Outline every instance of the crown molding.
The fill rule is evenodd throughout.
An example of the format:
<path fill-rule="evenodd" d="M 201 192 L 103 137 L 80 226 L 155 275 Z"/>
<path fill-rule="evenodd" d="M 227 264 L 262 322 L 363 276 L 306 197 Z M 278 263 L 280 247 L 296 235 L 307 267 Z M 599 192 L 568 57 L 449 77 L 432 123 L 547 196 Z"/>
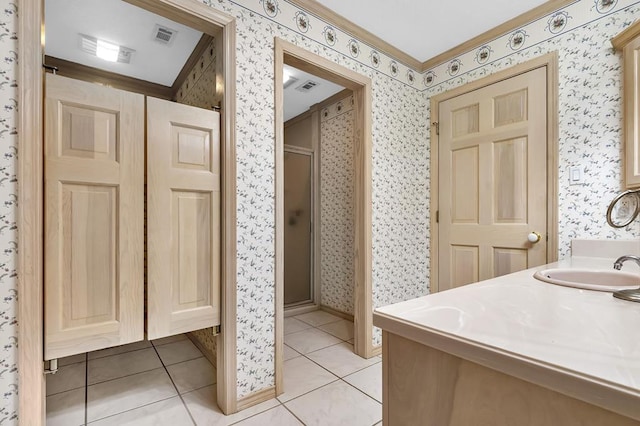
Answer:
<path fill-rule="evenodd" d="M 391 45 L 372 33 L 357 25 L 323 5 L 314 0 L 287 0 L 292 4 L 313 14 L 328 22 L 330 22 L 342 30 L 355 38 L 368 44 L 377 50 L 388 55 L 407 66 L 415 71 L 420 71 L 422 63 L 410 55 Z"/>
<path fill-rule="evenodd" d="M 487 31 L 423 62 L 421 62 L 408 54 L 386 42 L 377 36 L 361 27 L 314 0 L 287 0 L 292 4 L 313 14 L 335 25 L 343 31 L 364 42 L 411 68 L 415 71 L 421 73 L 456 57 L 476 47 L 486 43 L 500 36 L 575 2 L 577 0 L 550 0 Z"/>
<path fill-rule="evenodd" d="M 480 46 L 504 34 L 519 28 L 548 14 L 575 2 L 577 0 L 550 0 L 489 30 L 450 49 L 423 62 L 418 70 L 421 73 L 450 60 L 470 50 L 475 47 Z"/>

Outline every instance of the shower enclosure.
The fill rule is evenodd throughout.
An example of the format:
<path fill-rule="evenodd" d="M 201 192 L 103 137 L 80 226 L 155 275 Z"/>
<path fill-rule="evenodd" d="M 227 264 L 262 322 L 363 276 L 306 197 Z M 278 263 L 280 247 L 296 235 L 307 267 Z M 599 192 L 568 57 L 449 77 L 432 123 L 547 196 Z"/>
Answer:
<path fill-rule="evenodd" d="M 313 285 L 313 209 L 313 152 L 290 146 L 285 146 L 284 159 L 284 202 L 285 216 L 284 247 L 284 298 L 285 308 L 313 303 Z"/>

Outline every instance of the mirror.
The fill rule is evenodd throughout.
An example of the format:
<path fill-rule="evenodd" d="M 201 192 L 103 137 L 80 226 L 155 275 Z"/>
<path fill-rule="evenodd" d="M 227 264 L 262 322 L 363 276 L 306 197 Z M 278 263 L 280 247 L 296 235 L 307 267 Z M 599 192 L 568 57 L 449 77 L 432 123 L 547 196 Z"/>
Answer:
<path fill-rule="evenodd" d="M 640 190 L 628 190 L 616 196 L 609 205 L 606 216 L 609 225 L 615 228 L 622 228 L 628 226 L 638 215 L 640 211 Z"/>

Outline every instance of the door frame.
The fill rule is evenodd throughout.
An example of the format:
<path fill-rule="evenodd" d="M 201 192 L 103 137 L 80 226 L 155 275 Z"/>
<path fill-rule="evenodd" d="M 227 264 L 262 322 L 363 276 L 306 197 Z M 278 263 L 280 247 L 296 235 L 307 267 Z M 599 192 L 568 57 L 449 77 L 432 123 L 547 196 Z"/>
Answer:
<path fill-rule="evenodd" d="M 435 212 L 439 210 L 438 186 L 439 182 L 439 153 L 438 148 L 439 138 L 438 134 L 439 104 L 444 101 L 539 68 L 546 68 L 547 102 L 547 227 L 547 263 L 556 261 L 558 256 L 558 125 L 558 53 L 554 51 L 515 66 L 434 96 L 430 98 L 431 123 L 430 130 L 431 149 L 430 154 L 430 251 L 430 293 L 438 292 L 439 226 Z"/>
<path fill-rule="evenodd" d="M 19 108 L 17 129 L 18 133 L 18 257 L 17 261 L 18 283 L 18 347 L 19 425 L 46 424 L 46 398 L 43 356 L 43 250 L 44 243 L 43 224 L 43 40 L 44 0 L 18 0 L 18 54 L 20 58 L 17 72 Z M 222 187 L 221 235 L 222 243 L 221 311 L 222 332 L 217 338 L 217 386 L 218 404 L 224 413 L 237 412 L 236 332 L 237 288 L 236 265 L 236 141 L 235 133 L 236 107 L 235 53 L 236 49 L 236 23 L 234 18 L 196 0 L 125 0 L 130 3 L 205 32 L 211 32 L 212 26 L 217 29 L 216 48 L 221 53 L 222 61 L 218 61 L 217 72 L 223 73 L 224 79 L 216 88 L 216 93 L 223 101 L 221 133 Z"/>
<path fill-rule="evenodd" d="M 275 379 L 276 395 L 280 395 L 283 391 L 284 289 L 284 177 L 283 156 L 284 134 L 283 111 L 284 100 L 283 77 L 283 64 L 287 64 L 335 83 L 352 90 L 354 98 L 355 119 L 354 124 L 355 211 L 354 272 L 354 353 L 368 359 L 381 351 L 378 347 L 374 349 L 372 338 L 373 325 L 372 310 L 372 217 L 371 195 L 372 136 L 372 83 L 370 78 L 330 61 L 282 39 L 275 37 L 274 45 L 275 141 L 275 314 Z"/>
<path fill-rule="evenodd" d="M 311 297 L 311 301 L 300 302 L 293 306 L 287 308 L 287 311 L 301 311 L 309 308 L 314 309 L 319 308 L 320 292 L 319 279 L 317 279 L 319 270 L 317 260 L 319 261 L 319 245 L 320 241 L 319 236 L 319 199 L 319 173 L 315 174 L 317 166 L 316 161 L 319 156 L 316 153 L 315 147 L 317 138 L 313 134 L 312 149 L 305 148 L 284 144 L 283 149 L 285 153 L 288 152 L 300 155 L 310 156 L 311 162 L 311 233 L 310 244 L 311 248 L 310 261 L 310 281 L 311 289 L 310 293 Z M 317 127 L 314 122 L 315 114 L 310 114 L 309 117 L 313 127 Z"/>

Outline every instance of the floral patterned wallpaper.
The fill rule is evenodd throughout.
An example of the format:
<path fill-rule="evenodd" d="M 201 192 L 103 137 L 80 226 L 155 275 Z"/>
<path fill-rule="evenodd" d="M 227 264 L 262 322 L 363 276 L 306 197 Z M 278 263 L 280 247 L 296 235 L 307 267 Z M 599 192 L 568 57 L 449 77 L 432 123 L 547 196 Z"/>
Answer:
<path fill-rule="evenodd" d="M 353 315 L 354 297 L 354 188 L 353 96 L 350 96 L 322 109 L 320 113 L 320 169 L 321 249 L 320 282 L 321 304 L 341 312 Z"/>
<path fill-rule="evenodd" d="M 17 94 L 17 35 L 17 3 L 12 1 L 3 1 L 0 14 L 0 103 L 3 107 L 0 111 L 0 143 L 2 155 L 0 159 L 0 198 L 2 202 L 0 209 L 0 339 L 0 389 L 2 389 L 2 398 L 0 402 L 0 424 L 5 425 L 17 424 L 18 409 L 17 344 L 17 280 L 16 267 L 17 233 L 16 216 L 17 184 L 16 180 L 17 160 L 17 136 L 16 132 Z"/>
<path fill-rule="evenodd" d="M 582 236 L 611 238 L 640 236 L 639 228 L 615 232 L 603 224 L 603 206 L 621 186 L 621 118 L 620 55 L 612 53 L 608 39 L 631 23 L 640 14 L 635 0 L 579 0 L 560 10 L 432 69 L 421 75 L 285 0 L 203 0 L 212 7 L 222 10 L 237 18 L 237 36 L 238 349 L 238 394 L 239 398 L 274 385 L 274 131 L 273 38 L 277 36 L 373 79 L 373 289 L 374 307 L 419 296 L 428 292 L 429 234 L 429 127 L 428 100 L 433 95 L 556 48 L 560 53 L 560 161 L 560 184 L 561 256 L 567 255 L 569 239 Z M 0 233 L 2 275 L 0 279 L 0 290 L 3 302 L 0 332 L 4 345 L 0 351 L 0 385 L 5 392 L 0 408 L 0 424 L 15 424 L 17 419 L 16 320 L 15 227 L 16 115 L 16 1 L 2 0 L 0 27 L 0 46 L 3 60 L 0 64 L 0 140 L 4 146 L 0 166 L 3 176 L 0 186 L 3 197 Z M 584 184 L 568 186 L 565 165 L 578 164 L 585 166 Z M 380 344 L 380 332 L 376 330 L 373 343 Z"/>
<path fill-rule="evenodd" d="M 640 224 L 637 220 L 625 229 L 616 230 L 606 224 L 605 214 L 609 203 L 617 193 L 623 190 L 622 159 L 622 56 L 613 50 L 609 40 L 640 16 L 640 2 L 619 1 L 578 1 L 544 19 L 540 19 L 516 31 L 526 35 L 520 45 L 501 46 L 505 43 L 504 36 L 481 48 L 491 52 L 490 58 L 497 58 L 467 72 L 460 71 L 457 75 L 436 83 L 426 93 L 427 100 L 434 95 L 552 51 L 558 51 L 559 60 L 559 243 L 559 258 L 570 256 L 570 240 L 578 238 L 604 239 L 633 238 L 640 236 Z M 569 166 L 580 166 L 583 170 L 583 179 L 579 184 L 569 185 Z M 460 63 L 470 63 L 466 53 L 460 56 Z M 625 2 L 632 5 L 621 9 Z"/>
<path fill-rule="evenodd" d="M 428 256 L 427 231 L 428 216 L 426 188 L 428 160 L 425 96 L 410 85 L 356 59 L 348 52 L 327 45 L 323 35 L 319 40 L 309 32 L 300 32 L 293 17 L 298 9 L 283 0 L 277 4 L 279 21 L 268 16 L 261 0 L 236 2 L 217 0 L 209 3 L 235 17 L 237 29 L 237 121 L 238 281 L 238 395 L 241 397 L 274 385 L 274 126 L 273 39 L 279 37 L 371 78 L 373 86 L 373 200 L 374 288 L 377 306 L 386 302 L 403 300 L 426 294 L 428 279 L 427 270 Z M 324 26 L 315 18 L 308 21 L 312 27 Z M 399 205 L 406 200 L 412 200 L 405 206 Z"/>

